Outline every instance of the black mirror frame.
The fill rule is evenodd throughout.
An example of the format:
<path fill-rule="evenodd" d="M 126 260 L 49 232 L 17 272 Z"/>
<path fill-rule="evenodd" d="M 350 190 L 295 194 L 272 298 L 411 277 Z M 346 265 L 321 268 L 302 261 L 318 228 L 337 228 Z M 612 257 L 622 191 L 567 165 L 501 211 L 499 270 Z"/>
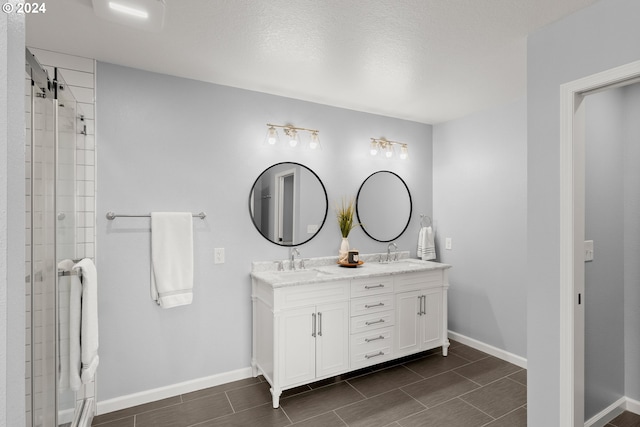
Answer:
<path fill-rule="evenodd" d="M 360 227 L 367 236 L 376 241 L 385 243 L 394 241 L 400 237 L 405 232 L 409 225 L 411 219 L 412 211 L 412 197 L 408 187 L 405 181 L 397 174 L 391 171 L 385 170 L 381 170 L 373 173 L 366 178 L 361 185 L 358 190 L 356 198 L 356 213 Z M 400 233 L 392 239 L 386 240 L 382 240 L 375 237 L 370 234 L 362 223 L 358 207 L 359 206 L 358 202 L 362 188 L 369 179 L 375 175 L 384 172 L 389 173 L 396 176 L 402 183 L 406 189 L 409 197 L 409 213 L 407 221 L 404 227 Z"/>
<path fill-rule="evenodd" d="M 280 162 L 272 165 L 263 170 L 258 176 L 254 182 L 251 188 L 248 199 L 248 208 L 252 223 L 260 235 L 268 241 L 280 247 L 294 247 L 304 245 L 317 236 L 322 229 L 326 221 L 329 206 L 328 203 L 328 197 L 326 189 L 323 182 L 314 171 L 305 165 L 295 162 Z M 270 239 L 264 235 L 256 223 L 252 213 L 251 207 L 252 195 L 258 181 L 266 171 L 277 165 L 290 164 L 297 165 L 304 168 L 313 174 L 321 185 L 325 198 L 325 213 L 322 222 L 315 233 L 305 241 L 294 244 L 281 244 Z"/>

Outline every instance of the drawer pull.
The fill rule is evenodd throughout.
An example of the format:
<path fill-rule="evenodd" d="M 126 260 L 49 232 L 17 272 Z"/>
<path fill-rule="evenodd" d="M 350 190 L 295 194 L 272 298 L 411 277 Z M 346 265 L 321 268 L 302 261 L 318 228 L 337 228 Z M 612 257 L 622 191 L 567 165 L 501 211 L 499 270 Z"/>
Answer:
<path fill-rule="evenodd" d="M 380 303 L 369 305 L 367 305 L 363 306 L 367 309 L 377 307 L 384 306 L 385 304 L 381 302 Z"/>
<path fill-rule="evenodd" d="M 375 324 L 382 323 L 386 322 L 385 321 L 384 319 L 378 319 L 380 320 L 369 322 L 365 322 L 365 325 L 368 326 Z"/>
<path fill-rule="evenodd" d="M 367 355 L 363 356 L 367 359 L 370 359 L 376 357 L 385 355 L 383 351 L 379 351 L 378 353 L 371 355 Z"/>
<path fill-rule="evenodd" d="M 365 338 L 365 342 L 369 343 L 370 342 L 378 340 L 384 340 L 385 338 L 385 337 L 381 335 L 375 338 Z"/>
<path fill-rule="evenodd" d="M 363 287 L 366 289 L 372 289 L 379 288 L 383 288 L 386 286 L 383 284 L 380 284 L 372 286 L 366 285 Z"/>

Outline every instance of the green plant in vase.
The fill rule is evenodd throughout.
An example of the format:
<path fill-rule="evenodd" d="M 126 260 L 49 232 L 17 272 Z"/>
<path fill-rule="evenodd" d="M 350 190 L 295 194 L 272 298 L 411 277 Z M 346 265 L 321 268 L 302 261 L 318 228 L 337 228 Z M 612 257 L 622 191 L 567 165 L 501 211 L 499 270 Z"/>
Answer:
<path fill-rule="evenodd" d="M 355 201 L 353 197 L 347 200 L 344 196 L 341 203 L 342 204 L 336 207 L 336 214 L 339 228 L 342 236 L 342 240 L 339 251 L 339 263 L 347 263 L 349 250 L 348 235 L 352 229 L 359 225 L 358 223 L 354 223 Z"/>

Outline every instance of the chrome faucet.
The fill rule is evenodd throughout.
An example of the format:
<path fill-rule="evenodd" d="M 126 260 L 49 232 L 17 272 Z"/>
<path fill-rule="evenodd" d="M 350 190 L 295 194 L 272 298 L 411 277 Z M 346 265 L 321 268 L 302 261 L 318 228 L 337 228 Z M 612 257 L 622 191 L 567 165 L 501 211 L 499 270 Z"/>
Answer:
<path fill-rule="evenodd" d="M 293 247 L 290 251 L 290 268 L 291 270 L 295 270 L 295 258 L 297 255 L 300 259 L 300 254 L 297 248 Z M 300 267 L 304 269 L 304 265 L 302 263 Z"/>
<path fill-rule="evenodd" d="M 390 262 L 391 260 L 391 248 L 393 245 L 394 249 L 394 260 L 397 261 L 397 245 L 393 242 L 392 242 L 388 244 L 387 253 L 387 262 Z"/>

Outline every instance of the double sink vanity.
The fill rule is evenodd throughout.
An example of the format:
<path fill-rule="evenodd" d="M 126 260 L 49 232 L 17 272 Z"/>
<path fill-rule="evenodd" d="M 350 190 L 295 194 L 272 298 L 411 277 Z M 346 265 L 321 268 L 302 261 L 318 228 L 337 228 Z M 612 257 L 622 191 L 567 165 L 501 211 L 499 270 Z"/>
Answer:
<path fill-rule="evenodd" d="M 337 257 L 313 258 L 305 262 L 305 269 L 278 271 L 278 262 L 252 262 L 253 345 L 252 364 L 254 377 L 261 373 L 270 384 L 274 408 L 278 408 L 281 391 L 322 379 L 441 346 L 445 357 L 449 344 L 447 337 L 447 313 L 448 265 L 408 258 L 408 252 L 402 252 L 399 261 L 378 262 L 382 254 L 360 255 L 366 261 L 359 268 L 344 268 L 337 264 Z"/>

